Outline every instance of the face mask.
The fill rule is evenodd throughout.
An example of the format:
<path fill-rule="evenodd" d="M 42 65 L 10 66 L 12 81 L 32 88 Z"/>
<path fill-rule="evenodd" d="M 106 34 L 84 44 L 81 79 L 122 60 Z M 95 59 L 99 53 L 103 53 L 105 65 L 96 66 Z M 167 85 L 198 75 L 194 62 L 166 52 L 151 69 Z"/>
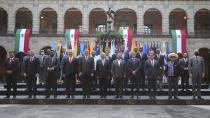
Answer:
<path fill-rule="evenodd" d="M 44 52 L 41 52 L 41 55 L 44 55 Z"/>
<path fill-rule="evenodd" d="M 195 56 L 198 56 L 198 52 L 195 52 Z"/>

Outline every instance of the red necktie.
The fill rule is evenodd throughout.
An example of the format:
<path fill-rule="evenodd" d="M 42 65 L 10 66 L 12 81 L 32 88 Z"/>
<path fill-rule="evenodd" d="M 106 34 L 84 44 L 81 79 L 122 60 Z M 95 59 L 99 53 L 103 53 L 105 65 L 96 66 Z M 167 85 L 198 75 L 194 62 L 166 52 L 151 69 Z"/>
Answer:
<path fill-rule="evenodd" d="M 69 59 L 70 65 L 71 63 L 71 56 Z"/>
<path fill-rule="evenodd" d="M 10 58 L 10 66 L 12 63 L 12 58 Z"/>

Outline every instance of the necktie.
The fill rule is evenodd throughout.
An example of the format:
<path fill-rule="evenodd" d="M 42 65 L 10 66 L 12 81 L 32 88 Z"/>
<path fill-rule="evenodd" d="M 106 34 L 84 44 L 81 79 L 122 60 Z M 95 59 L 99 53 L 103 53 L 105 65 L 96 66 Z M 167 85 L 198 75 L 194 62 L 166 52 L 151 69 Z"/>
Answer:
<path fill-rule="evenodd" d="M 12 63 L 12 58 L 10 58 L 10 66 Z"/>
<path fill-rule="evenodd" d="M 30 59 L 30 63 L 32 63 L 32 56 Z"/>
<path fill-rule="evenodd" d="M 71 56 L 69 59 L 70 65 L 71 63 Z"/>

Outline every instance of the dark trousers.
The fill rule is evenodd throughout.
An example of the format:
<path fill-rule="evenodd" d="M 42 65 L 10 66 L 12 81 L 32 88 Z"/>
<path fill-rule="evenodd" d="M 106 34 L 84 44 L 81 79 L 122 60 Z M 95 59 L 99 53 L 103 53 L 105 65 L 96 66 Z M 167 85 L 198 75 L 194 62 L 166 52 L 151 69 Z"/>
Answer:
<path fill-rule="evenodd" d="M 148 88 L 150 98 L 151 96 L 155 96 L 156 92 L 156 88 L 157 82 L 156 77 L 151 77 L 149 78 L 148 79 Z"/>
<path fill-rule="evenodd" d="M 37 79 L 35 75 L 29 74 L 27 78 L 28 88 L 28 94 L 30 98 L 32 95 L 32 93 L 35 97 L 37 94 L 37 84 L 36 86 Z"/>
<path fill-rule="evenodd" d="M 95 76 L 91 77 L 91 85 L 93 90 L 95 90 L 97 88 L 97 84 L 96 71 L 94 69 L 93 73 L 94 71 L 94 75 Z"/>
<path fill-rule="evenodd" d="M 8 75 L 7 73 L 6 77 L 7 87 L 7 96 L 8 98 L 11 94 L 11 88 L 13 88 L 13 96 L 16 96 L 17 87 L 16 83 L 17 85 L 17 77 L 16 79 L 15 74 Z"/>
<path fill-rule="evenodd" d="M 67 96 L 71 96 L 69 95 L 74 96 L 75 91 L 76 79 L 74 76 L 75 75 L 66 75 L 66 77 L 64 81 L 66 88 L 66 92 Z"/>
<path fill-rule="evenodd" d="M 115 92 L 116 96 L 122 96 L 122 90 L 123 82 L 123 78 L 121 77 L 115 77 Z"/>
<path fill-rule="evenodd" d="M 134 96 L 135 95 L 134 88 L 136 88 L 136 95 L 139 96 L 139 78 L 136 78 L 138 77 L 134 75 L 130 75 L 131 83 L 131 95 Z"/>
<path fill-rule="evenodd" d="M 181 80 L 182 90 L 187 89 L 188 89 L 189 85 L 189 76 L 188 71 L 186 72 L 184 72 L 181 77 L 182 77 Z"/>
<path fill-rule="evenodd" d="M 106 96 L 107 94 L 107 87 L 108 79 L 106 78 L 99 78 L 100 92 L 100 96 Z"/>
<path fill-rule="evenodd" d="M 192 77 L 192 88 L 193 96 L 194 98 L 197 94 L 198 97 L 201 97 L 201 81 L 202 75 L 197 73 L 198 74 L 193 74 Z"/>
<path fill-rule="evenodd" d="M 140 86 L 143 88 L 141 89 L 145 89 L 145 78 L 144 71 L 141 70 L 140 73 Z"/>
<path fill-rule="evenodd" d="M 46 96 L 49 97 L 50 95 L 51 89 L 53 89 L 53 95 L 56 96 L 57 96 L 57 79 L 56 72 L 54 71 L 50 72 L 47 73 L 46 86 Z"/>
<path fill-rule="evenodd" d="M 168 87 L 169 93 L 169 97 L 172 97 L 172 95 L 175 97 L 177 97 L 178 93 L 178 77 L 173 76 L 169 76 L 168 79 Z M 174 89 L 174 92 L 172 92 L 172 89 Z"/>
<path fill-rule="evenodd" d="M 82 80 L 83 92 L 83 96 L 90 96 L 91 92 L 91 79 L 90 75 L 86 74 L 82 75 Z"/>

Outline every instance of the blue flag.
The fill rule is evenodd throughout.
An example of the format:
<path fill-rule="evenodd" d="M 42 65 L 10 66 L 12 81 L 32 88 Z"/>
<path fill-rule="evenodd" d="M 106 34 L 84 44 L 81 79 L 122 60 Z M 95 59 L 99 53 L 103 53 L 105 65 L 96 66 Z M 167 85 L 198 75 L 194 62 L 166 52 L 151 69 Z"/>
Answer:
<path fill-rule="evenodd" d="M 149 57 L 150 46 L 149 48 L 149 43 L 147 41 L 147 54 Z"/>
<path fill-rule="evenodd" d="M 168 42 L 166 42 L 166 55 L 169 55 L 170 51 L 168 44 Z"/>

